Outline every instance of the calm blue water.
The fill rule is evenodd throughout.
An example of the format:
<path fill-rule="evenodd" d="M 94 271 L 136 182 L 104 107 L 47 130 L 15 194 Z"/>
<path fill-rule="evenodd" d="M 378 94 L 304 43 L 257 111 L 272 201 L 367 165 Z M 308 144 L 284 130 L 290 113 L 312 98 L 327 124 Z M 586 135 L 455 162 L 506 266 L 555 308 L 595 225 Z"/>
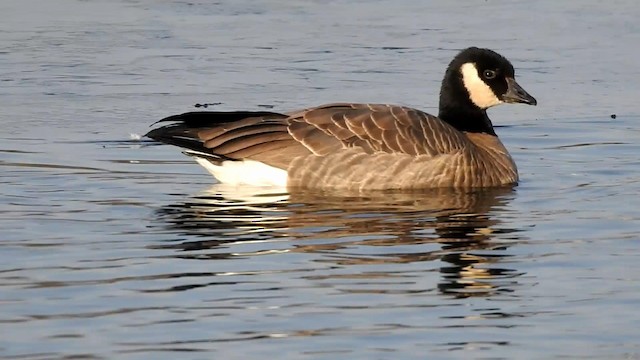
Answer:
<path fill-rule="evenodd" d="M 225 3 L 166 1 L 8 1 L 0 2 L 0 335 L 0 357 L 11 359 L 90 358 L 299 359 L 523 358 L 640 358 L 638 305 L 640 301 L 640 212 L 637 199 L 640 192 L 640 110 L 638 106 L 640 7 L 634 1 L 538 2 L 489 1 L 480 3 L 393 1 L 237 1 Z M 193 109 L 195 103 L 221 103 L 216 109 L 292 109 L 334 101 L 394 102 L 436 112 L 439 85 L 445 66 L 458 49 L 473 45 L 494 48 L 514 62 L 520 84 L 540 101 L 538 107 L 504 106 L 490 111 L 494 124 L 519 166 L 523 182 L 515 189 L 475 192 L 434 192 L 363 198 L 345 198 L 300 194 L 266 194 L 255 189 L 232 189 L 216 185 L 210 175 L 176 149 L 139 138 L 156 119 Z"/>

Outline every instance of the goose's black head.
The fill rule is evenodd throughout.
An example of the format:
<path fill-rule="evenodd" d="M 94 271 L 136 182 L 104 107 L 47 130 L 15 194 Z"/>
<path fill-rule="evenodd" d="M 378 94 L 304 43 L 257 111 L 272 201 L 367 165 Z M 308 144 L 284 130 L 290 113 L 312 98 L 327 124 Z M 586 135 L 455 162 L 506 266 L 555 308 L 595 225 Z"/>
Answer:
<path fill-rule="evenodd" d="M 506 58 L 491 50 L 472 47 L 462 51 L 452 60 L 447 69 L 443 80 L 440 96 L 440 102 L 439 117 L 461 131 L 476 132 L 483 132 L 495 135 L 491 122 L 485 113 L 487 108 L 504 103 L 522 103 L 536 106 L 537 101 L 522 88 L 515 80 L 515 72 L 513 66 Z"/>

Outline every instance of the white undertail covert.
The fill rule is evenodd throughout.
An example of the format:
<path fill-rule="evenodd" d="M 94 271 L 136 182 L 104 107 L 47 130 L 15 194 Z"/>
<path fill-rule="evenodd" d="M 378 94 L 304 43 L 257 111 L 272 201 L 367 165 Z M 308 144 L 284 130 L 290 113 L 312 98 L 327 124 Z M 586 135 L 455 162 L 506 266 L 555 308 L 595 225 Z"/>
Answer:
<path fill-rule="evenodd" d="M 250 160 L 224 161 L 220 165 L 216 165 L 207 159 L 195 156 L 195 160 L 217 179 L 219 182 L 232 185 L 269 186 L 286 188 L 287 184 L 287 171 L 282 169 L 276 168 L 257 161 Z"/>

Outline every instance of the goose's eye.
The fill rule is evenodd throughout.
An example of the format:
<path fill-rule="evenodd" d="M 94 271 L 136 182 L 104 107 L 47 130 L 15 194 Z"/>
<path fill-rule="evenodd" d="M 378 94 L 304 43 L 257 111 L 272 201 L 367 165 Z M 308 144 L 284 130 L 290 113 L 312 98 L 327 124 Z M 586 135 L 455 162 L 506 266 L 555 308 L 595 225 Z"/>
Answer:
<path fill-rule="evenodd" d="M 496 76 L 496 72 L 493 70 L 484 70 L 483 74 L 484 78 L 490 80 L 490 79 L 494 79 Z"/>

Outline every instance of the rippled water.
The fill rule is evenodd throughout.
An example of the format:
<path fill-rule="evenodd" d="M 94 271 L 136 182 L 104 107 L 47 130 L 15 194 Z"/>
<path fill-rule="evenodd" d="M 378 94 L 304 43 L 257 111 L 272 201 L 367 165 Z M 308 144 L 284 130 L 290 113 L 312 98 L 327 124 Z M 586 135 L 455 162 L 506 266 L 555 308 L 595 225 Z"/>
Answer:
<path fill-rule="evenodd" d="M 429 3 L 411 1 L 249 2 L 59 1 L 4 1 L 0 3 L 0 125 L 0 357 L 7 358 L 349 358 L 640 358 L 638 330 L 640 295 L 640 211 L 637 205 L 640 183 L 637 45 L 640 41 L 640 9 L 634 1 Z M 435 112 L 439 82 L 446 64 L 458 49 L 471 45 L 490 47 L 509 57 L 517 68 L 519 83 L 539 100 L 539 107 L 505 106 L 491 111 L 497 130 L 519 165 L 522 181 L 516 188 L 488 191 L 437 191 L 344 197 L 327 194 L 282 194 L 218 186 L 199 166 L 170 147 L 137 138 L 158 118 L 193 109 L 194 103 L 219 103 L 218 109 L 290 109 L 340 100 L 401 103 Z"/>

